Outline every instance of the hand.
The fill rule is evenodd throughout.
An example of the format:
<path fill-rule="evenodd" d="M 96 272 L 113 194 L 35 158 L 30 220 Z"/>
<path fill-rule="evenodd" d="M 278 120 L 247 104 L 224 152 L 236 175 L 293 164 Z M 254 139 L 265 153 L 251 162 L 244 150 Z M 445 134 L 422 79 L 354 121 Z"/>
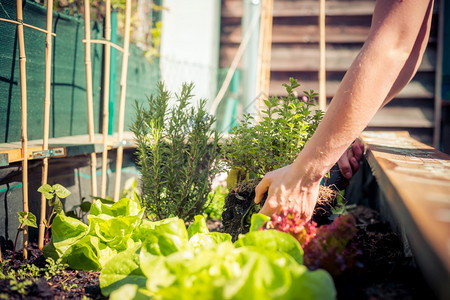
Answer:
<path fill-rule="evenodd" d="M 350 180 L 354 174 L 358 171 L 359 167 L 359 163 L 362 157 L 364 150 L 364 144 L 357 138 L 348 149 L 344 153 L 337 162 L 341 173 L 347 180 Z"/>
<path fill-rule="evenodd" d="M 257 186 L 255 190 L 255 203 L 259 203 L 262 199 L 265 193 L 268 192 L 268 195 L 264 205 L 260 212 L 271 217 L 273 213 L 282 209 L 292 208 L 298 210 L 303 217 L 308 220 L 312 217 L 313 211 L 316 204 L 319 193 L 320 180 L 311 180 L 306 174 L 305 170 L 292 164 L 273 171 L 266 174 Z"/>

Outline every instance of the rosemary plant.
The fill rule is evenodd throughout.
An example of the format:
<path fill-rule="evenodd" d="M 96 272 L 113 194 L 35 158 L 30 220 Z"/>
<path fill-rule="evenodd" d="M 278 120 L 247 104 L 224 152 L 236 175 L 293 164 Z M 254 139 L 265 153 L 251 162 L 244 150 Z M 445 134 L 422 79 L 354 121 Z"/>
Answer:
<path fill-rule="evenodd" d="M 181 92 L 175 95 L 175 104 L 169 108 L 169 102 L 172 98 L 171 93 L 166 90 L 163 83 L 158 83 L 158 94 L 148 97 L 148 108 L 136 103 L 136 118 L 131 127 L 136 139 L 137 149 L 137 162 L 142 175 L 141 183 L 142 191 L 141 203 L 146 207 L 148 215 L 161 219 L 173 216 L 177 216 L 186 220 L 192 219 L 195 215 L 203 213 L 208 204 L 208 194 L 211 189 L 212 180 L 220 169 L 218 161 L 220 154 L 218 147 L 219 135 L 213 128 L 215 118 L 207 113 L 205 108 L 206 100 L 199 99 L 197 109 L 189 104 L 192 97 L 193 84 L 183 84 Z"/>

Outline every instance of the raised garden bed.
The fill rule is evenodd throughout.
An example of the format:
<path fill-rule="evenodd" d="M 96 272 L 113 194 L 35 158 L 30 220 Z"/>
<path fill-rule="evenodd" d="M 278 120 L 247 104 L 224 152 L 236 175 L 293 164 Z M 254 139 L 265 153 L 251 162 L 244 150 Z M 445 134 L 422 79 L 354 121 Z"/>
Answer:
<path fill-rule="evenodd" d="M 358 265 L 353 269 L 334 279 L 339 299 L 433 299 L 435 296 L 426 284 L 422 274 L 411 257 L 406 257 L 403 252 L 403 247 L 397 234 L 391 231 L 388 223 L 382 222 L 378 212 L 365 206 L 358 206 L 350 212 L 356 219 L 358 231 L 355 241 L 361 252 L 358 258 Z M 101 271 L 84 271 L 65 269 L 59 273 L 52 276 L 48 281 L 43 277 L 35 278 L 27 290 L 26 299 L 80 298 L 84 296 L 94 299 L 105 299 L 100 292 L 98 277 Z M 30 252 L 30 259 L 23 261 L 19 259 L 5 263 L 4 270 L 12 268 L 19 270 L 23 264 L 32 264 L 44 270 L 46 263 L 41 251 L 33 248 Z M 9 280 L 1 279 L 0 284 L 0 294 L 7 295 L 7 299 L 22 299 L 26 296 L 12 290 Z M 211 231 L 222 231 L 221 221 L 208 221 L 208 226 Z M 12 250 L 6 250 L 3 254 L 4 261 L 12 258 Z M 19 252 L 15 258 L 20 258 Z"/>

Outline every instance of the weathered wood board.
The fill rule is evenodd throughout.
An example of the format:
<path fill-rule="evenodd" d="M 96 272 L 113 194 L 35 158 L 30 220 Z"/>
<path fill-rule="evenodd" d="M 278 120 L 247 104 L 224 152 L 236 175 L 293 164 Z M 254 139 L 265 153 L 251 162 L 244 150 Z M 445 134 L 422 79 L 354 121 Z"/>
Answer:
<path fill-rule="evenodd" d="M 450 295 L 450 156 L 411 138 L 407 132 L 364 132 L 361 136 L 367 147 L 366 158 L 390 208 L 405 232 L 417 260 L 430 284 L 437 293 L 438 297 L 444 299 L 445 295 Z"/>

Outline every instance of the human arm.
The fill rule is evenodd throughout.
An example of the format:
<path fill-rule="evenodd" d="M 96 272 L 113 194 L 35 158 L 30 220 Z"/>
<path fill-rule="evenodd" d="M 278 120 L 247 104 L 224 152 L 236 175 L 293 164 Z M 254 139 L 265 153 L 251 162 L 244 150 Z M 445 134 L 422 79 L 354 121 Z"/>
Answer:
<path fill-rule="evenodd" d="M 307 218 L 311 217 L 319 191 L 320 180 L 366 126 L 378 110 L 395 96 L 411 79 L 419 66 L 428 39 L 433 1 L 429 0 L 409 0 L 405 1 L 377 0 L 374 13 L 369 37 L 344 77 L 321 123 L 312 137 L 293 163 L 280 169 L 267 173 L 256 188 L 255 202 L 259 203 L 267 191 L 269 195 L 260 213 L 269 215 L 281 207 L 290 207 L 298 210 Z"/>

